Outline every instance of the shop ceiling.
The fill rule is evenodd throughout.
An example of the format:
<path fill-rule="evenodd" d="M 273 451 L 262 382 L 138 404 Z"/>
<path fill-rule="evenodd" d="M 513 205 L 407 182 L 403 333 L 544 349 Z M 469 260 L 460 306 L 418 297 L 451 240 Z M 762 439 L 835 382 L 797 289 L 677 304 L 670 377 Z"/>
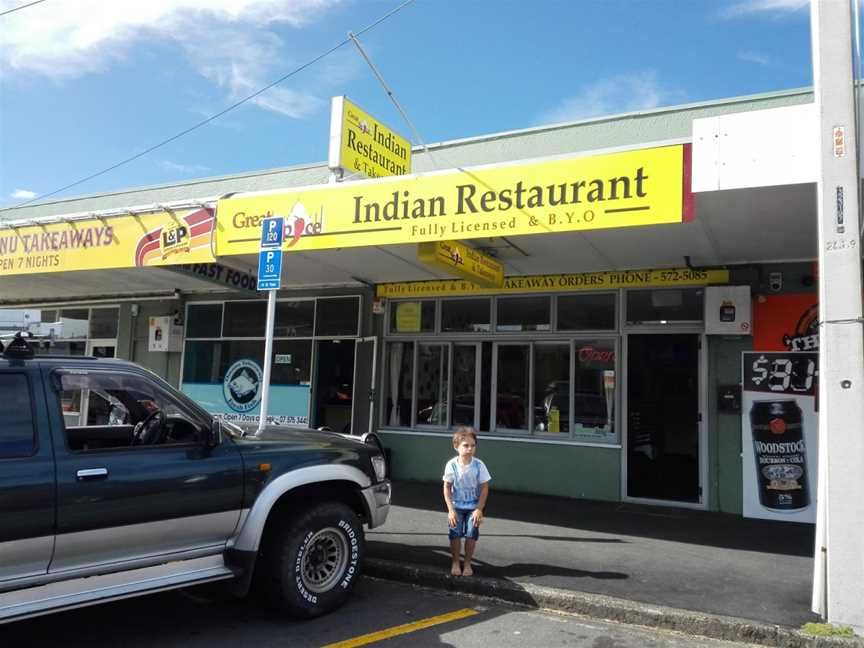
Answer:
<path fill-rule="evenodd" d="M 496 257 L 504 266 L 506 275 L 554 274 L 633 269 L 683 267 L 687 256 L 694 266 L 717 266 L 759 262 L 810 260 L 816 257 L 816 184 L 803 184 L 710 191 L 695 194 L 694 220 L 688 223 L 503 238 L 473 239 L 470 244 Z M 225 288 L 205 279 L 162 268 L 131 268 L 22 275 L 0 277 L 0 305 L 165 296 L 225 292 Z M 284 254 L 282 288 L 360 287 L 367 284 L 444 279 L 448 276 L 418 261 L 415 244 L 311 251 Z M 254 275 L 257 271 L 257 257 L 250 255 L 219 259 L 228 266 Z M 238 295 L 253 296 L 250 291 L 238 291 Z"/>

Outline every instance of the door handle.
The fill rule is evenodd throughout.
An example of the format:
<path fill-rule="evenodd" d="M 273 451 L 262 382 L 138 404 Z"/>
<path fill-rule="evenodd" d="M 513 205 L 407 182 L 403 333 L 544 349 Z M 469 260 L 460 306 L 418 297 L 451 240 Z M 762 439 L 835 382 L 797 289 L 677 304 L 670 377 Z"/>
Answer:
<path fill-rule="evenodd" d="M 79 481 L 105 479 L 108 477 L 108 472 L 107 468 L 95 468 L 93 469 L 83 469 L 77 471 L 76 476 Z"/>

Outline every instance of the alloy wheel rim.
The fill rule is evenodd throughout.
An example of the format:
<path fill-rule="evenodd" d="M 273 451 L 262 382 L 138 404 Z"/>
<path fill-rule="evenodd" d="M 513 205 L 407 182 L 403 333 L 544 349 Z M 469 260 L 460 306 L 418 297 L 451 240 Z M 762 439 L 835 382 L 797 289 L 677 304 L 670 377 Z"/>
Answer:
<path fill-rule="evenodd" d="M 337 528 L 329 527 L 315 533 L 309 541 L 301 562 L 301 577 L 304 587 L 308 590 L 315 593 L 322 593 L 331 590 L 342 577 L 348 561 L 349 550 L 347 540 L 344 535 Z"/>

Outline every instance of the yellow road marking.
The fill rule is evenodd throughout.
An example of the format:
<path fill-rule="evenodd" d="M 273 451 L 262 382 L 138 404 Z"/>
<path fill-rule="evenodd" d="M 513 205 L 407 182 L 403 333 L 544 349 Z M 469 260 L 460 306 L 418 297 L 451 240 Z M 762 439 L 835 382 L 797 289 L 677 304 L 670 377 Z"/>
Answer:
<path fill-rule="evenodd" d="M 469 617 L 479 614 L 475 609 L 467 608 L 410 623 L 371 633 L 343 641 L 326 645 L 321 648 L 353 648 L 366 645 L 401 635 L 410 633 L 436 625 Z"/>

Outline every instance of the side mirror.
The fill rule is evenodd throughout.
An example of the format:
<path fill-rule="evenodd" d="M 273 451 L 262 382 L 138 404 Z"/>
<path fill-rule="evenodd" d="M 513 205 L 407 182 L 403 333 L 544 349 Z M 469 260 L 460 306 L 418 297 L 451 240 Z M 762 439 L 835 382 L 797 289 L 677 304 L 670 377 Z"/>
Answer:
<path fill-rule="evenodd" d="M 218 420 L 213 420 L 212 425 L 206 429 L 205 442 L 206 447 L 211 448 L 218 446 L 221 442 L 222 431 L 221 430 L 221 422 Z"/>

